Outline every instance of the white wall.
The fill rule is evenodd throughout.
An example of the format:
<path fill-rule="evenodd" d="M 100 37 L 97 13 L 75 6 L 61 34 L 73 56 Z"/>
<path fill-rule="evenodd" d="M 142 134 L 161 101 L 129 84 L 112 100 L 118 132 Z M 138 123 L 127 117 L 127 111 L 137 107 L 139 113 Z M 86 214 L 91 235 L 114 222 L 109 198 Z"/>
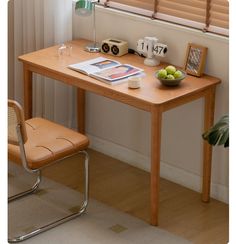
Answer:
<path fill-rule="evenodd" d="M 207 34 L 200 31 L 152 20 L 147 18 L 108 9 L 101 7 L 97 7 L 96 13 L 97 21 L 97 37 L 98 41 L 111 37 L 122 39 L 128 41 L 130 48 L 135 48 L 137 40 L 145 36 L 154 36 L 158 37 L 160 41 L 168 45 L 169 51 L 165 61 L 176 65 L 183 66 L 187 44 L 193 42 L 208 47 L 208 52 L 206 64 L 206 73 L 222 79 L 222 84 L 217 88 L 215 121 L 222 115 L 228 113 L 228 64 L 228 39 L 223 37 Z M 100 151 L 148 171 L 150 167 L 150 116 L 148 112 L 141 111 L 126 105 L 89 93 L 87 95 L 86 126 L 92 142 L 92 147 Z M 203 100 L 198 100 L 188 104 L 169 111 L 164 114 L 163 121 L 161 163 L 161 176 L 175 182 L 183 185 L 197 191 L 201 191 L 202 163 L 202 140 L 201 136 L 203 125 Z M 223 201 L 228 202 L 228 150 L 221 147 L 215 147 L 213 151 L 212 192 L 213 197 Z M 79 38 L 92 39 L 92 17 L 81 17 L 73 15 L 73 38 Z"/>

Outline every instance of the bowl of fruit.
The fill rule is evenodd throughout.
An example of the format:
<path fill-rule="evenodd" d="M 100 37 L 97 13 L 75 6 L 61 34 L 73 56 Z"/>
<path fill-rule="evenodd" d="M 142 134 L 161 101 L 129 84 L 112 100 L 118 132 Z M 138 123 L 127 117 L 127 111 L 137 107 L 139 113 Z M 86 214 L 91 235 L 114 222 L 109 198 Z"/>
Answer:
<path fill-rule="evenodd" d="M 166 67 L 157 71 L 155 75 L 156 77 L 163 85 L 168 86 L 175 86 L 179 85 L 182 80 L 186 77 L 186 72 L 182 70 L 177 70 L 175 66 L 171 65 L 170 65 Z"/>

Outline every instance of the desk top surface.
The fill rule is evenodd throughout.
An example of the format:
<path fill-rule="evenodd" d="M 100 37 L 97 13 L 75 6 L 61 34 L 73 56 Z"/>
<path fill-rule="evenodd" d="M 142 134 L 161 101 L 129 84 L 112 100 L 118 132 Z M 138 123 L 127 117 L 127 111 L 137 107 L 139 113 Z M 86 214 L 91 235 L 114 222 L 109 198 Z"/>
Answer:
<path fill-rule="evenodd" d="M 65 43 L 72 46 L 72 52 L 70 56 L 64 55 L 61 57 L 58 56 L 58 45 L 30 53 L 20 56 L 19 60 L 28 65 L 28 69 L 34 72 L 37 72 L 49 77 L 58 79 L 66 83 L 98 94 L 103 95 L 128 104 L 135 105 L 132 103 L 138 103 L 137 107 L 143 108 L 145 110 L 149 110 L 147 106 L 164 104 L 187 96 L 192 95 L 205 90 L 220 83 L 220 79 L 208 75 L 204 75 L 200 78 L 188 75 L 181 83 L 179 86 L 173 87 L 168 87 L 161 85 L 154 75 L 156 71 L 164 66 L 164 64 L 154 67 L 145 66 L 143 63 L 144 59 L 136 55 L 128 54 L 121 57 L 108 56 L 101 53 L 89 53 L 83 50 L 88 41 L 84 40 L 76 40 Z M 127 83 L 127 82 L 120 84 L 111 86 L 93 78 L 72 70 L 67 67 L 69 65 L 98 57 L 101 56 L 116 60 L 124 64 L 127 63 L 144 69 L 146 76 L 143 78 L 140 89 L 129 89 Z"/>

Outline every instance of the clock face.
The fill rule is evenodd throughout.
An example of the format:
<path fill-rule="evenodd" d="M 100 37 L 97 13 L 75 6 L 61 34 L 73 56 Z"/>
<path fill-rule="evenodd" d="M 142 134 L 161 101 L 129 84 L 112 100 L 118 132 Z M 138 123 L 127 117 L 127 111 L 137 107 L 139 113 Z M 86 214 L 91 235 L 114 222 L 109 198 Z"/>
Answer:
<path fill-rule="evenodd" d="M 148 50 L 145 50 L 144 45 L 144 40 L 143 39 L 139 39 L 137 43 L 137 51 L 141 53 L 144 53 Z"/>
<path fill-rule="evenodd" d="M 159 43 L 158 42 L 155 46 L 154 44 L 153 50 L 153 54 L 156 56 L 160 56 L 164 57 L 168 50 L 167 45 Z"/>

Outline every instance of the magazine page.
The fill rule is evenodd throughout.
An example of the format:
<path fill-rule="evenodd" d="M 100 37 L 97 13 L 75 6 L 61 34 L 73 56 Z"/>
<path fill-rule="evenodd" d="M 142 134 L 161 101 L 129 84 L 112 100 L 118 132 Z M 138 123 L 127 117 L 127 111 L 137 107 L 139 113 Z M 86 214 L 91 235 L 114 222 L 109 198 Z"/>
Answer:
<path fill-rule="evenodd" d="M 123 64 L 110 68 L 108 68 L 104 70 L 91 74 L 94 78 L 107 80 L 108 81 L 113 81 L 122 79 L 128 77 L 132 75 L 137 74 L 143 71 L 142 69 L 138 68 L 128 64 Z"/>
<path fill-rule="evenodd" d="M 128 82 L 128 77 L 126 77 L 124 78 L 119 79 L 115 80 L 111 80 L 113 81 L 97 78 L 97 79 L 107 84 L 112 85 L 117 85 L 123 83 Z M 141 73 L 138 73 L 134 75 L 131 76 L 140 77 L 145 77 L 146 74 L 143 72 L 139 72 Z"/>
<path fill-rule="evenodd" d="M 102 70 L 120 65 L 120 63 L 116 61 L 101 57 L 93 59 L 90 59 L 90 60 L 74 64 L 68 66 L 68 68 L 70 68 L 76 71 L 89 75 L 93 73 L 102 71 Z"/>

